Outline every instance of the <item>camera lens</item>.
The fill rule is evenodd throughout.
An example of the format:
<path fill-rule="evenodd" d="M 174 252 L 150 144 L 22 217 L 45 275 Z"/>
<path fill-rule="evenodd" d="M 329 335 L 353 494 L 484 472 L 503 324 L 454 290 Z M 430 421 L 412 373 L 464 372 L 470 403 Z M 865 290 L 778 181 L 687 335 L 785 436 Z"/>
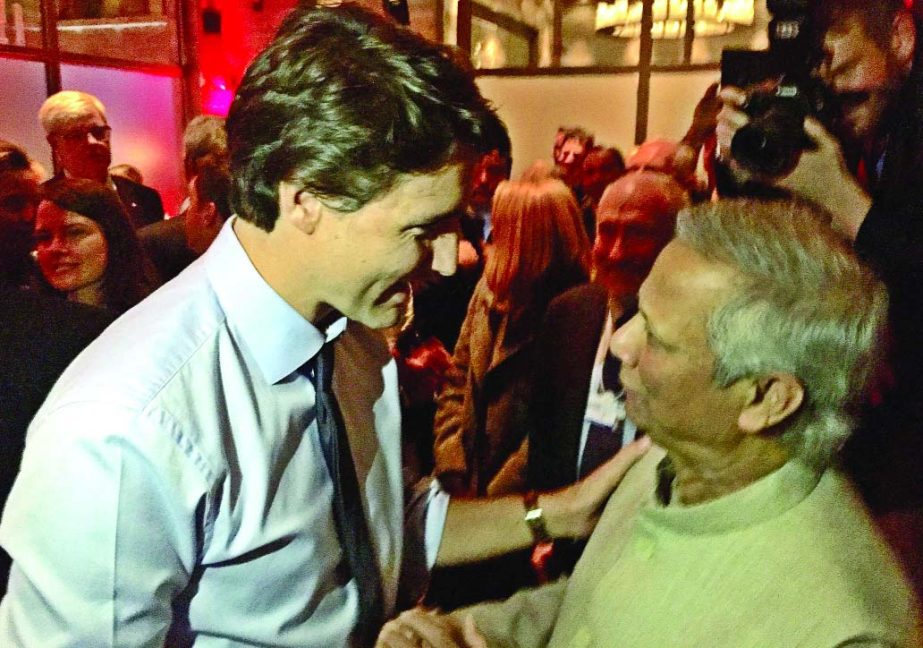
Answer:
<path fill-rule="evenodd" d="M 753 172 L 774 177 L 781 176 L 793 168 L 797 162 L 800 147 L 792 144 L 789 140 L 786 133 L 768 129 L 759 124 L 750 124 L 740 129 L 735 135 L 731 143 L 731 155 L 741 166 Z"/>

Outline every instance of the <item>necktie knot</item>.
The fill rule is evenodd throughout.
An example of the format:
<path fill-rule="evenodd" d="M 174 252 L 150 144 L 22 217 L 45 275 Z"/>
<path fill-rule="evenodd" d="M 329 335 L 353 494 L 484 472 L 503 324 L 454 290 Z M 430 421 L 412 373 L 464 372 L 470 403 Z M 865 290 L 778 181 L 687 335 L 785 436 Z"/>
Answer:
<path fill-rule="evenodd" d="M 318 393 L 329 394 L 332 388 L 332 379 L 334 363 L 334 348 L 333 343 L 325 343 L 317 354 L 303 365 L 300 372 L 308 377 L 314 385 L 315 389 Z"/>

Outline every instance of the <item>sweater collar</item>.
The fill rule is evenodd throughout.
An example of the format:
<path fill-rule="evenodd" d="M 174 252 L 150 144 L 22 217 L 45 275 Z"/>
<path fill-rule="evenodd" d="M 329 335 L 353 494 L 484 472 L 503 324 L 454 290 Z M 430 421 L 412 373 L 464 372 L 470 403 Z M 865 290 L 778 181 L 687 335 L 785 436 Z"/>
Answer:
<path fill-rule="evenodd" d="M 823 473 L 793 459 L 777 470 L 739 490 L 714 500 L 690 506 L 682 506 L 674 496 L 671 504 L 665 506 L 654 497 L 652 504 L 641 509 L 640 519 L 687 535 L 703 535 L 728 532 L 753 526 L 780 516 L 799 504 L 813 491 Z M 670 470 L 666 467 L 657 470 L 657 475 L 660 480 L 670 479 Z M 658 485 L 657 491 L 662 492 L 666 486 Z"/>

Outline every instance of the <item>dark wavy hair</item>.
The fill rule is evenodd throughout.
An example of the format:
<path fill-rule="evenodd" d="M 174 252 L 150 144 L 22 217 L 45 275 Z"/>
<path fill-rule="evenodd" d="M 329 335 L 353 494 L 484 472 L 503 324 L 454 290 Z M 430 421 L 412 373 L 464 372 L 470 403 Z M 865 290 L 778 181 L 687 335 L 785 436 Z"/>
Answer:
<path fill-rule="evenodd" d="M 281 181 L 292 183 L 339 211 L 354 211 L 392 188 L 401 174 L 433 172 L 457 156 L 472 156 L 489 152 L 485 139 L 496 139 L 496 128 L 505 129 L 485 99 L 480 94 L 469 70 L 449 48 L 426 41 L 418 35 L 360 7 L 348 4 L 333 8 L 318 8 L 302 2 L 283 22 L 273 42 L 251 63 L 237 92 L 226 123 L 233 181 L 231 203 L 237 214 L 270 232 L 278 215 L 278 186 Z"/>
<path fill-rule="evenodd" d="M 100 227 L 107 243 L 108 259 L 102 283 L 105 307 L 117 313 L 122 313 L 136 304 L 153 290 L 157 283 L 152 266 L 143 251 L 136 235 L 130 224 L 124 206 L 115 191 L 107 186 L 91 180 L 58 177 L 42 186 L 42 199 L 52 202 L 62 209 L 76 213 L 95 221 Z"/>
<path fill-rule="evenodd" d="M 199 160 L 195 186 L 197 198 L 202 201 L 214 203 L 221 220 L 226 221 L 232 213 L 229 203 L 229 195 L 231 182 L 226 161 L 214 156 L 205 156 Z"/>
<path fill-rule="evenodd" d="M 18 171 L 29 170 L 31 167 L 31 162 L 26 152 L 20 147 L 12 143 L 5 140 L 0 140 L 0 173 L 6 173 L 12 171 Z"/>

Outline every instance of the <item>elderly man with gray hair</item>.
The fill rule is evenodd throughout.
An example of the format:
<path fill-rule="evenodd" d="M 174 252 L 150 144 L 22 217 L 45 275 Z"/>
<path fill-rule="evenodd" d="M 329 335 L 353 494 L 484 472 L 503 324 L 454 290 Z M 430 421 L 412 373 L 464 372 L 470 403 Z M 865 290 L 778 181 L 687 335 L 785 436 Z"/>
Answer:
<path fill-rule="evenodd" d="M 52 150 L 53 158 L 61 176 L 88 179 L 111 186 L 118 194 L 128 213 L 130 222 L 134 229 L 164 219 L 164 209 L 161 198 L 156 190 L 122 176 L 109 174 L 111 160 L 111 129 L 107 120 L 105 107 L 98 98 L 88 93 L 72 90 L 66 90 L 54 94 L 46 100 L 40 108 L 38 116 Z"/>
<path fill-rule="evenodd" d="M 833 466 L 835 454 L 849 433 L 849 408 L 860 397 L 875 366 L 888 302 L 882 285 L 813 208 L 790 202 L 727 201 L 693 207 L 680 215 L 675 239 L 663 250 L 639 291 L 639 313 L 615 332 L 609 349 L 620 359 L 628 416 L 657 445 L 630 470 L 610 501 L 572 577 L 498 603 L 478 606 L 448 618 L 413 610 L 386 627 L 387 638 L 416 632 L 438 647 L 458 645 L 651 648 L 807 646 L 920 646 L 918 605 L 909 586 L 850 485 Z M 469 614 L 482 637 L 460 625 Z M 382 645 L 401 646 L 399 639 Z"/>

